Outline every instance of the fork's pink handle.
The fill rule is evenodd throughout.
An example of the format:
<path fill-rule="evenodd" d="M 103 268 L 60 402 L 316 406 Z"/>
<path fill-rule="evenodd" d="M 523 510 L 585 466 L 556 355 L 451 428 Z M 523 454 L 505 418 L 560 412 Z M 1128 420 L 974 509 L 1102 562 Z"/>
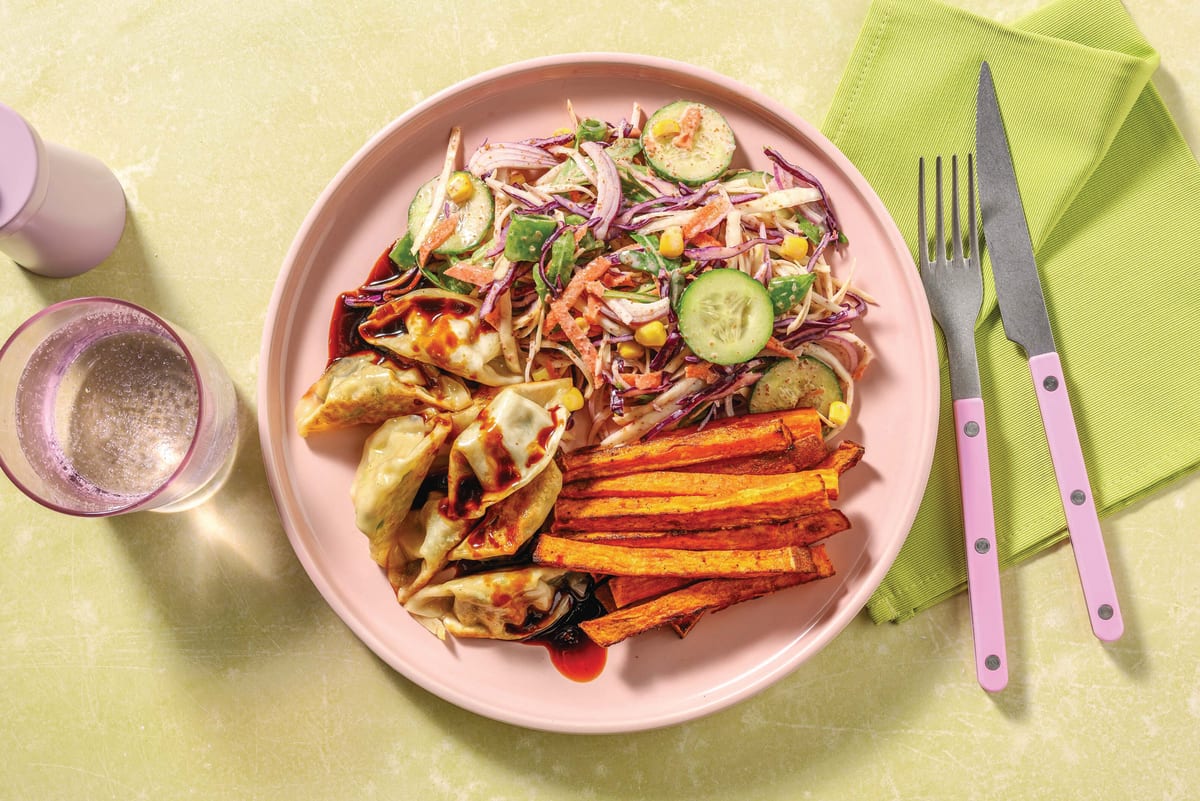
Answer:
<path fill-rule="evenodd" d="M 994 516 L 983 401 L 980 397 L 955 400 L 953 406 L 963 511 L 969 600 L 972 622 L 977 676 L 980 686 L 991 693 L 1006 688 L 1008 672 Z"/>
<path fill-rule="evenodd" d="M 1055 351 L 1035 356 L 1029 360 L 1041 413 L 1088 613 L 1095 636 L 1104 641 L 1114 641 L 1123 634 L 1123 621 L 1077 432 L 1059 358 Z"/>

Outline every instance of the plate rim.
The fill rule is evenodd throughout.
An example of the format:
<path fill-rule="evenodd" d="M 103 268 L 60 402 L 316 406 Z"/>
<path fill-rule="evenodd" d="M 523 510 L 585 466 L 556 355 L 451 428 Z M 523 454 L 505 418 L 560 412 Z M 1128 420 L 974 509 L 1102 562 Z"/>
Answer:
<path fill-rule="evenodd" d="M 934 378 L 933 402 L 925 404 L 923 419 L 915 423 L 928 433 L 919 459 L 914 463 L 907 506 L 893 515 L 902 521 L 903 535 L 890 539 L 874 565 L 837 601 L 853 607 L 853 612 L 842 613 L 836 625 L 826 625 L 815 639 L 810 636 L 812 626 L 797 634 L 796 640 L 808 640 L 787 659 L 772 658 L 770 668 L 760 671 L 752 681 L 740 681 L 736 690 L 727 690 L 728 681 L 701 704 L 651 717 L 637 716 L 592 722 L 558 721 L 545 716 L 518 712 L 499 712 L 449 684 L 405 667 L 382 655 L 390 649 L 356 619 L 297 532 L 296 510 L 281 457 L 285 438 L 280 424 L 291 419 L 285 408 L 279 415 L 271 414 L 283 400 L 278 389 L 283 376 L 282 364 L 270 358 L 295 321 L 289 318 L 287 330 L 281 332 L 276 324 L 295 277 L 295 262 L 317 230 L 327 204 L 367 158 L 398 131 L 447 100 L 479 86 L 531 72 L 574 65 L 643 68 L 655 73 L 686 75 L 688 79 L 742 95 L 751 104 L 768 110 L 818 147 L 852 184 L 886 235 L 887 249 L 911 260 L 911 254 L 895 222 L 874 189 L 852 162 L 816 126 L 765 93 L 719 72 L 680 60 L 643 54 L 607 51 L 589 51 L 535 57 L 489 68 L 446 87 L 415 104 L 373 133 L 336 172 L 312 203 L 283 258 L 266 312 L 259 352 L 257 419 L 264 467 L 275 507 L 291 546 L 311 582 L 338 617 L 380 661 L 431 694 L 484 717 L 536 730 L 577 734 L 622 733 L 662 728 L 707 716 L 753 696 L 785 677 L 835 639 L 861 611 L 883 580 L 907 538 L 924 493 L 932 463 L 940 412 L 938 386 L 939 370 L 935 337 L 923 293 L 911 292 L 919 318 L 928 321 L 921 329 L 920 355 L 925 371 Z"/>

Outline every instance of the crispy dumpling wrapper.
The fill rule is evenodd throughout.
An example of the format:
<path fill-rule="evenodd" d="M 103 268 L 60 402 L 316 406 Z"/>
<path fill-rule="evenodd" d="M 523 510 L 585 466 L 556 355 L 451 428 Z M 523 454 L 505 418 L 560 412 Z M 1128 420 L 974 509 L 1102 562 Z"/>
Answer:
<path fill-rule="evenodd" d="M 386 565 L 389 579 L 401 603 L 406 602 L 412 594 L 424 587 L 448 564 L 450 551 L 461 542 L 476 521 L 449 518 L 445 512 L 446 495 L 432 492 L 423 506 L 412 510 L 405 518 L 397 534 Z"/>
<path fill-rule="evenodd" d="M 562 484 L 562 473 L 553 461 L 527 485 L 488 509 L 466 536 L 449 554 L 449 559 L 474 561 L 514 555 L 535 535 L 552 510 Z"/>
<path fill-rule="evenodd" d="M 570 415 L 562 399 L 572 387 L 571 380 L 563 379 L 518 384 L 501 389 L 454 441 L 449 453 L 448 484 L 451 515 L 478 518 L 487 509 L 528 484 L 552 462 Z"/>
<path fill-rule="evenodd" d="M 388 420 L 367 438 L 351 489 L 357 527 L 369 538 L 371 556 L 380 566 L 388 567 L 389 554 L 404 521 L 439 449 L 450 433 L 451 424 L 447 414 L 407 415 Z"/>
<path fill-rule="evenodd" d="M 509 367 L 503 356 L 499 332 L 480 320 L 481 302 L 471 297 L 436 289 L 424 289 L 408 293 L 375 308 L 359 327 L 359 334 L 369 343 L 404 358 L 432 365 L 458 376 L 490 386 L 502 386 L 521 382 L 523 375 Z"/>
<path fill-rule="evenodd" d="M 559 568 L 537 566 L 470 574 L 427 586 L 415 593 L 403 606 L 420 623 L 441 639 L 450 634 L 456 637 L 513 640 L 523 639 L 545 630 L 560 620 L 589 589 L 591 580 L 587 575 Z"/>
<path fill-rule="evenodd" d="M 379 354 L 364 352 L 349 355 L 334 361 L 304 394 L 295 408 L 295 421 L 300 435 L 364 424 L 378 424 L 397 416 L 416 414 L 430 408 L 456 412 L 466 409 L 473 403 L 470 392 L 460 379 L 426 368 L 437 375 L 430 377 L 417 366 L 401 368 Z"/>

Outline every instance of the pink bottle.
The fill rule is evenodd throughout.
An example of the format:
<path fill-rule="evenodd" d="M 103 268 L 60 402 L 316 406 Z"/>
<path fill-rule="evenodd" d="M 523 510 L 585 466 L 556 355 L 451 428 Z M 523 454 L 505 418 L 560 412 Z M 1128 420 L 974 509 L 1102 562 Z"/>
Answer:
<path fill-rule="evenodd" d="M 0 250 L 29 271 L 52 277 L 76 276 L 103 262 L 112 252 L 121 238 L 125 223 L 125 197 L 121 186 L 113 173 L 96 158 L 52 142 L 45 142 L 17 112 L 0 102 Z"/>

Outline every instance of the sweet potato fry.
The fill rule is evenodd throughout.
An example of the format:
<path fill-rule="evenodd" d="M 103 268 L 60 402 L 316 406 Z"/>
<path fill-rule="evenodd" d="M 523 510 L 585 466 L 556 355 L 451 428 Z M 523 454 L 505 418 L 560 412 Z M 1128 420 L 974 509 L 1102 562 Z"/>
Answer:
<path fill-rule="evenodd" d="M 784 424 L 792 433 L 796 440 L 811 436 L 822 437 L 822 425 L 819 415 L 815 409 L 807 408 L 794 409 L 743 415 L 736 417 L 720 418 L 709 423 L 705 429 L 717 429 L 732 426 L 753 425 L 766 420 L 777 420 Z"/>
<path fill-rule="evenodd" d="M 690 473 L 679 471 L 653 471 L 642 473 L 582 480 L 565 485 L 558 498 L 574 499 L 587 498 L 698 496 L 722 495 L 735 491 L 768 487 L 790 481 L 795 474 L 749 475 L 738 474 Z M 830 470 L 818 471 L 832 500 L 837 499 L 838 471 Z"/>
<path fill-rule="evenodd" d="M 668 433 L 651 440 L 626 444 L 609 448 L 584 448 L 562 456 L 561 461 L 566 481 L 570 482 L 593 477 L 620 475 L 651 470 L 661 470 L 752 454 L 784 452 L 791 448 L 794 438 L 789 428 L 778 418 L 765 418 L 702 430 L 693 428 Z"/>
<path fill-rule="evenodd" d="M 534 549 L 533 561 L 538 564 L 594 573 L 613 575 L 673 576 L 695 578 L 760 576 L 782 573 L 811 572 L 817 570 L 808 548 L 796 547 L 750 550 L 686 550 L 651 548 L 628 548 L 623 546 L 591 543 L 543 535 Z"/>
<path fill-rule="evenodd" d="M 693 583 L 695 579 L 683 577 L 657 576 L 612 576 L 606 584 L 615 609 L 622 608 L 676 590 Z"/>
<path fill-rule="evenodd" d="M 844 473 L 858 464 L 865 452 L 865 448 L 861 444 L 847 440 L 842 442 L 821 461 L 816 467 L 820 469 L 831 469 L 836 471 L 840 474 Z"/>
<path fill-rule="evenodd" d="M 796 437 L 791 448 L 780 453 L 766 453 L 722 459 L 718 461 L 674 468 L 680 471 L 695 472 L 742 474 L 756 474 L 761 475 L 803 471 L 812 468 L 826 458 L 827 450 L 824 440 L 820 434 Z"/>
<path fill-rule="evenodd" d="M 765 487 L 739 490 L 722 495 L 631 498 L 560 498 L 556 505 L 553 531 L 623 531 L 727 528 L 774 520 L 784 520 L 831 509 L 829 494 L 821 473 L 798 473 L 786 481 L 779 481 Z"/>
<path fill-rule="evenodd" d="M 833 509 L 787 520 L 775 521 L 731 528 L 666 531 L 588 531 L 562 534 L 578 541 L 623 545 L 629 547 L 657 547 L 690 550 L 769 548 L 810 545 L 851 527 L 850 521 L 842 511 Z"/>
<path fill-rule="evenodd" d="M 738 579 L 715 579 L 699 582 L 641 603 L 626 607 L 580 624 L 583 631 L 597 644 L 608 647 L 644 631 L 676 622 L 689 620 L 700 613 L 722 609 L 734 604 L 760 597 L 782 589 L 833 575 L 833 566 L 822 548 L 818 546 L 812 550 L 816 568 L 813 572 Z"/>

